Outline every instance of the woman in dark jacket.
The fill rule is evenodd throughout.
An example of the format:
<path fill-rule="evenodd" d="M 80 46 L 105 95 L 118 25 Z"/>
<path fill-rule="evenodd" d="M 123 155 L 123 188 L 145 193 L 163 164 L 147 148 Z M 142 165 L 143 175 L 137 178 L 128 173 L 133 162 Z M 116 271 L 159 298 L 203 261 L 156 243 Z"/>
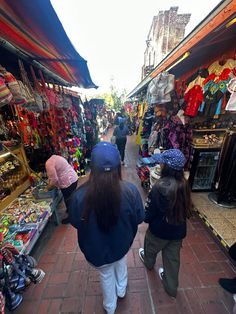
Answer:
<path fill-rule="evenodd" d="M 137 188 L 132 184 L 121 180 L 121 165 L 119 153 L 116 147 L 110 143 L 106 142 L 100 142 L 94 148 L 91 155 L 91 171 L 89 180 L 74 193 L 71 198 L 69 211 L 71 224 L 78 230 L 78 240 L 80 248 L 88 262 L 94 266 L 99 271 L 101 284 L 103 292 L 103 305 L 108 314 L 114 314 L 117 304 L 117 297 L 124 297 L 126 292 L 127 280 L 127 272 L 126 255 L 132 244 L 137 231 L 137 226 L 144 220 L 144 211 L 142 201 Z"/>
<path fill-rule="evenodd" d="M 151 271 L 155 265 L 157 253 L 162 252 L 163 268 L 159 268 L 159 275 L 166 291 L 171 297 L 176 297 L 178 285 L 178 276 L 180 264 L 180 251 L 182 244 L 182 239 L 186 237 L 186 220 L 191 214 L 191 202 L 189 186 L 184 177 L 183 168 L 186 161 L 184 156 L 180 150 L 176 149 L 171 149 L 159 154 L 153 155 L 160 164 L 162 168 L 161 173 L 161 177 L 153 187 L 149 195 L 145 209 L 145 221 L 150 225 L 145 235 L 144 248 L 139 250 L 139 255 L 145 266 Z"/>

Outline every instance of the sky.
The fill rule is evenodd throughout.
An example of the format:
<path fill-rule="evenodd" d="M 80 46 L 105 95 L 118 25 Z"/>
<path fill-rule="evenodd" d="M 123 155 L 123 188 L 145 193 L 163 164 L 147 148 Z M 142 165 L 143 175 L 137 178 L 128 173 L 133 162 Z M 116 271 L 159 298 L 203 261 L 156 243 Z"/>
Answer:
<path fill-rule="evenodd" d="M 115 86 L 120 94 L 124 89 L 129 93 L 141 80 L 141 71 L 144 61 L 144 53 L 146 46 L 146 40 L 153 18 L 161 10 L 167 10 L 172 6 L 179 6 L 179 13 L 192 13 L 191 18 L 189 23 L 186 28 L 186 35 L 212 10 L 221 1 L 217 0 L 163 0 L 76 0 L 50 0 L 68 36 L 76 49 L 79 53 L 87 62 L 91 77 L 94 83 L 100 87 L 97 89 L 78 89 L 84 94 L 90 96 L 110 91 L 111 82 Z"/>

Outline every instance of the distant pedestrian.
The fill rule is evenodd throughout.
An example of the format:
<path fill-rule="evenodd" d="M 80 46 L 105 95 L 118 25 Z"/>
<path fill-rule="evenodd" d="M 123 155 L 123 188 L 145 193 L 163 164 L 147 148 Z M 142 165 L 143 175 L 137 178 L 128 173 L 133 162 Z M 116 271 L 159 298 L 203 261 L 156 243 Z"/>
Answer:
<path fill-rule="evenodd" d="M 71 223 L 78 231 L 78 240 L 81 251 L 84 253 L 86 260 L 98 270 L 100 277 L 100 281 L 103 293 L 103 304 L 104 308 L 108 314 L 112 314 L 116 311 L 118 297 L 123 298 L 126 292 L 128 276 L 127 271 L 126 256 L 131 246 L 137 231 L 137 226 L 143 221 L 144 215 L 143 205 L 140 194 L 137 189 L 133 184 L 121 180 L 121 165 L 119 153 L 117 149 L 113 144 L 106 142 L 100 142 L 94 148 L 91 155 L 91 172 L 88 181 L 77 189 L 71 197 L 69 213 Z"/>
<path fill-rule="evenodd" d="M 127 135 L 129 135 L 129 130 L 127 126 L 125 124 L 125 118 L 120 118 L 119 126 L 117 126 L 114 130 L 113 135 L 115 138 L 115 142 L 120 153 L 120 154 L 122 165 L 124 165 L 125 151 L 127 140 Z"/>
<path fill-rule="evenodd" d="M 69 164 L 65 158 L 59 155 L 52 155 L 46 162 L 45 166 L 47 174 L 49 181 L 47 189 L 49 190 L 55 188 L 55 187 L 61 190 L 65 203 L 66 207 L 66 211 L 68 214 L 68 199 L 75 189 L 76 189 L 78 181 L 78 176 L 76 172 L 73 167 Z M 69 222 L 68 216 L 62 220 L 63 225 L 64 224 L 68 224 Z"/>
<path fill-rule="evenodd" d="M 163 283 L 165 291 L 172 297 L 176 297 L 178 285 L 178 278 L 180 263 L 180 251 L 182 244 L 182 240 L 186 235 L 186 220 L 191 214 L 191 202 L 189 186 L 184 177 L 183 169 L 185 164 L 185 158 L 181 151 L 177 149 L 171 149 L 159 154 L 153 155 L 157 161 L 161 166 L 161 177 L 153 187 L 147 200 L 145 211 L 145 221 L 150 225 L 146 233 L 144 243 L 144 249 L 139 249 L 139 255 L 144 264 L 149 270 L 153 270 L 156 260 L 157 254 L 162 251 L 163 268 L 159 268 L 159 275 Z"/>

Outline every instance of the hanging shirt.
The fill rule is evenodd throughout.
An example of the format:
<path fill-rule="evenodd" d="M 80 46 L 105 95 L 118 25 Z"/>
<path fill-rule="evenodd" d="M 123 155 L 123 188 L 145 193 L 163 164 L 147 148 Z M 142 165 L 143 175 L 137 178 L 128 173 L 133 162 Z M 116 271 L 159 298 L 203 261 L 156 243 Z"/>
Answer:
<path fill-rule="evenodd" d="M 187 104 L 185 111 L 185 115 L 193 117 L 197 116 L 198 110 L 203 100 L 203 94 L 202 87 L 199 85 L 195 85 L 184 95 L 184 99 Z"/>
<path fill-rule="evenodd" d="M 215 61 L 214 63 L 209 66 L 208 70 L 209 74 L 213 73 L 217 75 L 218 77 L 226 67 L 227 68 L 228 68 L 232 70 L 233 69 L 236 67 L 236 60 L 232 59 L 228 59 L 225 64 L 221 65 L 220 65 L 219 61 Z"/>
<path fill-rule="evenodd" d="M 174 89 L 175 85 L 175 76 L 167 72 L 163 72 L 158 75 L 150 82 L 148 86 L 147 97 L 149 105 L 154 104 L 162 104 L 166 103 L 171 102 L 171 93 Z"/>

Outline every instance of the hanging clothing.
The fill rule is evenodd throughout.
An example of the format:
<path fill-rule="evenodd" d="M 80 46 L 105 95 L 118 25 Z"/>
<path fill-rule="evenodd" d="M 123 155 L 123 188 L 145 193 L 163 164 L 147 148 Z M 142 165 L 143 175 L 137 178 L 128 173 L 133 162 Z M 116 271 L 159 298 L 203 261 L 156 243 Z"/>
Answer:
<path fill-rule="evenodd" d="M 215 73 L 214 74 L 218 76 L 219 76 L 225 68 L 230 68 L 228 69 L 233 70 L 236 66 L 236 60 L 232 59 L 228 59 L 222 66 L 220 63 L 220 61 L 216 61 L 209 66 L 208 70 L 209 74 Z"/>
<path fill-rule="evenodd" d="M 186 93 L 196 85 L 198 85 L 202 87 L 203 85 L 204 80 L 205 82 L 205 78 L 200 77 L 202 76 L 198 76 L 194 79 L 196 80 L 194 80 L 188 84 L 188 86 L 185 92 Z"/>
<path fill-rule="evenodd" d="M 158 131 L 157 138 L 157 147 L 161 147 L 165 149 L 170 149 L 174 148 L 179 149 L 183 152 L 187 161 L 186 166 L 188 165 L 190 157 L 190 147 L 192 140 L 192 128 L 189 124 L 185 124 L 184 125 L 179 116 L 172 116 L 169 120 L 165 121 L 165 123 L 163 127 Z"/>
<path fill-rule="evenodd" d="M 226 105 L 226 106 L 225 110 L 228 111 L 236 111 L 236 78 L 234 78 L 227 84 L 227 88 L 228 90 L 231 94 L 231 95 Z"/>
<path fill-rule="evenodd" d="M 228 80 L 219 82 L 218 84 L 213 81 L 212 80 L 207 82 L 204 87 L 204 92 L 203 96 L 204 100 L 204 106 L 201 106 L 200 112 L 201 111 L 202 111 L 206 117 L 211 118 L 215 116 L 213 115 L 217 115 L 221 114 L 221 110 L 225 107 L 225 100 L 224 96 L 227 90 L 227 84 L 229 80 L 228 78 Z"/>
<path fill-rule="evenodd" d="M 218 202 L 224 201 L 230 203 L 236 199 L 236 191 L 235 186 L 236 188 L 236 131 L 228 131 L 225 135 L 222 147 L 218 164 L 217 174 L 218 188 Z"/>
<path fill-rule="evenodd" d="M 199 85 L 195 85 L 184 95 L 184 99 L 187 104 L 185 111 L 185 115 L 193 117 L 195 117 L 197 114 L 200 106 L 203 101 L 203 91 L 201 86 Z"/>
<path fill-rule="evenodd" d="M 166 72 L 162 72 L 149 83 L 147 93 L 148 105 L 155 104 L 162 104 L 166 103 L 171 102 L 171 93 L 174 89 L 175 85 L 175 76 Z"/>

